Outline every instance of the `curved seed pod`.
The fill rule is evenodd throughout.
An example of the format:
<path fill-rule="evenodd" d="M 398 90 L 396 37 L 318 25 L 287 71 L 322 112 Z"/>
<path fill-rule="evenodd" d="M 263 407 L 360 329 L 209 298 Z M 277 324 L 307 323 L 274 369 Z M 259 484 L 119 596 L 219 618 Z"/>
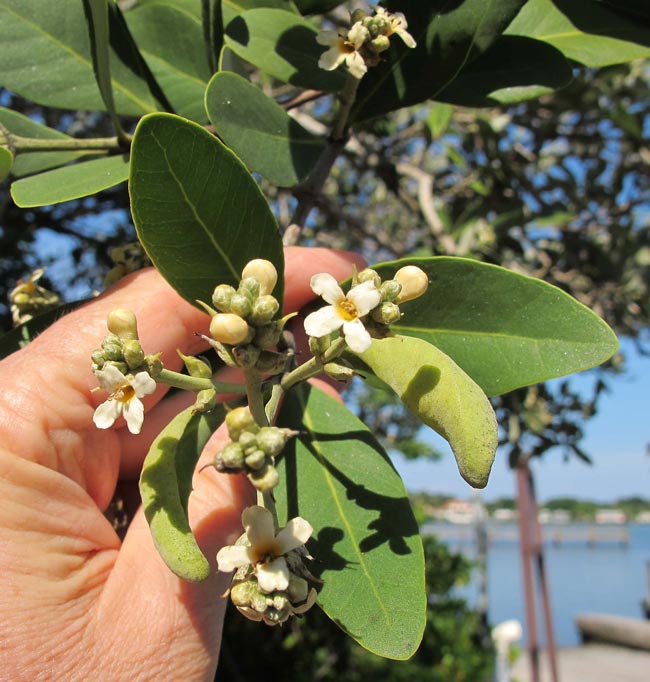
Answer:
<path fill-rule="evenodd" d="M 383 339 L 374 339 L 370 350 L 358 355 L 374 375 L 390 386 L 408 408 L 412 412 L 449 442 L 457 462 L 460 473 L 469 484 L 479 489 L 486 486 L 498 442 L 496 417 L 485 393 L 454 361 L 434 346 L 419 338 L 396 336 Z"/>

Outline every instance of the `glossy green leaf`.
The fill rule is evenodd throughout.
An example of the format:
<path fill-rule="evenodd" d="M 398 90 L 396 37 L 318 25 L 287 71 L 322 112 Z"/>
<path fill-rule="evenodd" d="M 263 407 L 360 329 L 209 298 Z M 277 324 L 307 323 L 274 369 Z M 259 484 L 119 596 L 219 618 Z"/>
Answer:
<path fill-rule="evenodd" d="M 467 107 L 488 107 L 511 104 L 543 95 L 567 85 L 572 79 L 572 69 L 561 52 L 544 42 L 518 36 L 502 36 L 487 51 L 461 71 L 457 77 L 436 96 L 437 100 Z"/>
<path fill-rule="evenodd" d="M 343 4 L 343 0 L 294 0 L 294 2 L 301 14 L 318 14 L 327 12 L 336 7 Z"/>
<path fill-rule="evenodd" d="M 207 413 L 194 412 L 194 407 L 189 407 L 176 416 L 161 432 L 151 446 L 144 462 L 140 480 L 140 488 L 144 513 L 150 527 L 155 545 L 166 564 L 174 573 L 185 580 L 196 582 L 206 579 L 210 573 L 210 565 L 198 546 L 190 527 L 187 513 L 189 497 L 192 489 L 192 476 L 202 450 L 213 432 L 224 419 L 225 413 L 220 405 Z"/>
<path fill-rule="evenodd" d="M 325 48 L 316 42 L 317 31 L 313 26 L 298 15 L 283 10 L 262 8 L 247 11 L 237 16 L 226 26 L 225 41 L 226 45 L 241 57 L 277 79 L 300 87 L 328 91 L 337 91 L 342 88 L 345 78 L 344 72 L 337 70 L 332 72 L 321 69 L 318 65 L 318 61 Z"/>
<path fill-rule="evenodd" d="M 507 29 L 507 34 L 529 36 L 548 43 L 558 49 L 568 58 L 590 67 L 598 67 L 625 62 L 650 56 L 650 30 L 632 18 L 612 10 L 596 0 L 530 0 Z"/>
<path fill-rule="evenodd" d="M 80 152 L 35 152 L 21 153 L 16 156 L 11 173 L 14 177 L 20 177 L 63 165 L 84 155 L 88 155 L 88 151 Z M 0 107 L 0 126 L 5 129 L 5 135 L 10 139 L 12 135 L 42 139 L 71 139 L 70 137 L 53 129 L 40 124 L 20 113 L 12 110 Z"/>
<path fill-rule="evenodd" d="M 126 180 L 129 173 L 129 156 L 125 155 L 99 158 L 48 171 L 15 181 L 11 186 L 11 194 L 16 205 L 22 208 L 54 204 L 91 195 L 114 186 Z"/>
<path fill-rule="evenodd" d="M 134 9 L 141 7 L 157 5 L 164 5 L 176 8 L 193 15 L 200 20 L 202 11 L 201 6 L 201 0 L 138 0 L 137 5 Z"/>
<path fill-rule="evenodd" d="M 200 122 L 206 122 L 206 117 L 203 102 L 204 91 L 211 74 L 204 43 L 203 32 L 200 16 L 183 8 L 163 3 L 149 3 L 142 6 L 138 6 L 125 15 L 130 30 L 144 58 L 160 86 L 171 103 L 176 113 Z"/>
<path fill-rule="evenodd" d="M 277 224 L 259 187 L 240 160 L 213 135 L 195 123 L 170 114 L 153 114 L 142 118 L 133 138 L 130 189 L 132 214 L 138 235 L 150 258 L 169 283 L 188 301 L 195 304 L 197 299 L 209 302 L 215 285 L 222 283 L 237 285 L 244 265 L 253 258 L 266 258 L 275 264 L 280 275 L 274 294 L 282 301 L 283 250 Z"/>
<path fill-rule="evenodd" d="M 489 395 L 497 395 L 521 387 L 597 366 L 608 359 L 617 350 L 618 342 L 612 331 L 598 316 L 564 292 L 540 280 L 518 274 L 500 267 L 460 258 L 438 257 L 419 259 L 407 259 L 373 266 L 385 280 L 403 265 L 410 263 L 420 266 L 429 276 L 430 284 L 424 296 L 400 305 L 404 317 L 392 328 L 401 334 L 419 337 L 434 345 L 452 358 Z"/>
<path fill-rule="evenodd" d="M 495 415 L 487 397 L 480 387 L 450 358 L 430 343 L 418 338 L 397 335 L 393 337 L 373 340 L 371 348 L 359 356 L 375 376 L 391 387 L 411 412 L 448 441 L 456 459 L 460 473 L 469 484 L 477 488 L 483 488 L 487 483 L 498 443 L 497 423 Z"/>
<path fill-rule="evenodd" d="M 324 582 L 319 592 L 318 603 L 330 617 L 363 646 L 382 656 L 404 660 L 414 653 L 421 640 L 425 619 L 424 561 L 418 526 L 413 516 L 402 481 L 379 444 L 368 429 L 345 406 L 316 389 L 305 386 L 287 396 L 281 411 L 281 424 L 300 431 L 301 435 L 291 441 L 280 464 L 281 482 L 276 492 L 281 523 L 300 514 L 314 526 L 314 534 L 307 547 L 316 560 L 308 565 Z"/>
<path fill-rule="evenodd" d="M 0 0 L 0 84 L 5 87 L 39 104 L 69 109 L 104 110 L 104 105 L 94 75 L 90 39 L 85 20 L 83 3 L 75 0 L 40 1 L 37 8 L 32 0 Z M 130 38 L 119 21 L 116 12 L 111 12 L 111 69 L 116 109 L 120 114 L 139 115 L 157 108 L 144 73 L 133 52 Z"/>
<path fill-rule="evenodd" d="M 290 0 L 222 0 L 222 18 L 224 27 L 238 15 L 249 10 L 263 8 L 268 8 L 279 9 L 294 13 L 298 11 L 295 4 Z"/>
<path fill-rule="evenodd" d="M 325 147 L 325 140 L 310 133 L 301 126 L 281 107 L 248 81 L 232 73 L 224 72 L 215 74 L 206 91 L 206 107 L 210 118 L 220 137 L 249 167 L 276 185 L 289 187 L 297 184 L 305 178 L 313 168 Z"/>
<path fill-rule="evenodd" d="M 10 174 L 13 163 L 13 156 L 11 152 L 8 148 L 4 147 L 0 147 L 0 183 L 4 181 Z"/>
<path fill-rule="evenodd" d="M 497 39 L 522 6 L 526 0 L 440 0 L 433 2 L 418 0 L 396 0 L 387 3 L 388 8 L 404 13 L 408 22 L 408 29 L 418 43 L 415 49 L 408 49 L 397 36 L 392 36 L 390 49 L 382 54 L 383 60 L 380 65 L 371 69 L 361 81 L 357 100 L 352 113 L 353 120 L 365 119 L 432 98 L 453 80 L 467 62 L 483 52 Z"/>

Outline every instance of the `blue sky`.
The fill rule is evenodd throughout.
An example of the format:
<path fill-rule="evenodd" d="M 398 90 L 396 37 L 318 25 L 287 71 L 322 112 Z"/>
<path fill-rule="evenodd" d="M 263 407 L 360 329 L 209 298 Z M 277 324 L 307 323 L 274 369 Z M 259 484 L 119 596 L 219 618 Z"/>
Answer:
<path fill-rule="evenodd" d="M 623 342 L 622 347 L 625 352 L 627 370 L 625 374 L 607 379 L 612 390 L 601 397 L 599 413 L 585 425 L 584 449 L 594 462 L 591 467 L 574 458 L 565 461 L 561 452 L 552 450 L 540 461 L 535 462 L 534 469 L 538 495 L 541 501 L 560 496 L 607 501 L 622 497 L 637 495 L 650 499 L 650 458 L 645 447 L 650 441 L 650 357 L 638 356 L 629 343 Z M 445 441 L 433 434 L 435 445 L 446 455 L 441 462 L 406 462 L 400 458 L 394 458 L 395 464 L 403 477 L 408 489 L 468 497 L 474 492 L 460 477 L 450 450 Z M 514 478 L 502 453 L 497 454 L 489 482 L 482 494 L 485 500 L 514 496 Z"/>

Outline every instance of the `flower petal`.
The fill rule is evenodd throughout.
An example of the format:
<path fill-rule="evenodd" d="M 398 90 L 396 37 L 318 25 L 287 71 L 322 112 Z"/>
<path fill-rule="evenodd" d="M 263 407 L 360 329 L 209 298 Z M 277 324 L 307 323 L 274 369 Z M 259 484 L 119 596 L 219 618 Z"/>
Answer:
<path fill-rule="evenodd" d="M 111 427 L 122 411 L 122 404 L 115 400 L 109 399 L 97 407 L 94 413 L 93 420 L 96 426 L 101 429 L 106 429 Z"/>
<path fill-rule="evenodd" d="M 310 314 L 305 318 L 304 323 L 305 332 L 310 336 L 318 338 L 323 337 L 341 328 L 344 322 L 343 318 L 337 313 L 335 308 L 330 305 L 322 308 Z"/>
<path fill-rule="evenodd" d="M 338 45 L 339 40 L 340 36 L 338 32 L 334 30 L 323 30 L 316 36 L 316 40 L 320 45 L 327 46 L 334 46 Z"/>
<path fill-rule="evenodd" d="M 359 21 L 354 24 L 349 30 L 347 36 L 347 42 L 353 45 L 358 50 L 366 40 L 370 39 L 370 34 L 367 28 Z"/>
<path fill-rule="evenodd" d="M 343 326 L 343 330 L 346 342 L 350 349 L 351 350 L 356 353 L 362 353 L 369 349 L 372 342 L 370 335 L 361 321 L 357 319 L 350 322 L 346 322 Z"/>
<path fill-rule="evenodd" d="M 359 52 L 354 52 L 347 55 L 345 59 L 348 69 L 351 75 L 358 79 L 363 77 L 367 71 L 367 66 L 364 59 Z"/>
<path fill-rule="evenodd" d="M 324 52 L 320 57 L 318 63 L 319 67 L 325 70 L 331 71 L 337 68 L 345 60 L 345 55 L 336 46 Z"/>
<path fill-rule="evenodd" d="M 126 383 L 129 383 L 124 374 L 113 365 L 108 365 L 103 369 L 95 371 L 95 375 L 104 389 L 111 393 L 115 392 L 115 391 Z"/>
<path fill-rule="evenodd" d="M 248 540 L 254 549 L 259 546 L 271 545 L 275 538 L 275 526 L 271 512 L 262 506 L 257 505 L 248 507 L 242 512 L 242 523 L 245 529 Z"/>
<path fill-rule="evenodd" d="M 314 293 L 322 297 L 328 304 L 336 304 L 345 297 L 343 292 L 335 278 L 330 273 L 321 273 L 313 276 L 310 281 L 310 285 Z"/>
<path fill-rule="evenodd" d="M 357 310 L 359 318 L 366 315 L 381 302 L 381 295 L 373 281 L 366 281 L 352 288 L 348 293 L 347 297 L 354 305 Z"/>
<path fill-rule="evenodd" d="M 123 404 L 123 412 L 129 431 L 133 434 L 139 434 L 141 430 L 144 419 L 144 404 L 136 397 L 132 397 L 128 402 Z"/>
<path fill-rule="evenodd" d="M 311 536 L 313 532 L 313 527 L 304 519 L 300 517 L 295 517 L 289 521 L 284 528 L 279 531 L 275 539 L 274 551 L 276 555 L 283 555 L 296 548 L 304 545 Z"/>
<path fill-rule="evenodd" d="M 286 561 L 283 557 L 279 557 L 271 561 L 257 564 L 255 567 L 255 571 L 257 578 L 259 587 L 262 592 L 269 593 L 276 591 L 276 590 L 283 591 L 287 589 L 289 584 L 289 570 Z"/>
<path fill-rule="evenodd" d="M 414 38 L 405 29 L 401 28 L 394 31 L 403 41 L 407 47 L 412 48 L 416 48 L 416 42 Z"/>
<path fill-rule="evenodd" d="M 217 554 L 218 569 L 223 572 L 229 572 L 246 565 L 251 564 L 250 547 L 243 545 L 231 545 L 221 548 Z"/>
<path fill-rule="evenodd" d="M 134 388 L 136 397 L 139 398 L 152 393 L 155 391 L 157 385 L 154 379 L 146 372 L 143 371 L 136 374 L 130 383 Z"/>

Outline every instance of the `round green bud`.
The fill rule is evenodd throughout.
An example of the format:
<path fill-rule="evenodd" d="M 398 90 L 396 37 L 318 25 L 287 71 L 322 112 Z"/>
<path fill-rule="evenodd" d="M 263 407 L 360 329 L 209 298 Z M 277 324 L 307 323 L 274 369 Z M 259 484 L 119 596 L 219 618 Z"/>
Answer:
<path fill-rule="evenodd" d="M 119 338 L 112 334 L 105 337 L 102 343 L 102 347 L 104 354 L 105 360 L 119 361 L 123 360 L 122 344 Z"/>
<path fill-rule="evenodd" d="M 238 292 L 233 295 L 230 302 L 230 312 L 242 318 L 246 318 L 252 313 L 252 304 L 249 298 L 245 294 Z"/>
<path fill-rule="evenodd" d="M 273 465 L 269 464 L 260 470 L 248 474 L 248 478 L 255 487 L 262 492 L 268 492 L 277 486 L 279 482 L 279 475 L 276 468 Z"/>
<path fill-rule="evenodd" d="M 267 596 L 260 592 L 258 587 L 256 591 L 251 591 L 250 598 L 250 604 L 253 609 L 259 613 L 263 613 L 267 610 L 268 606 L 267 600 Z"/>
<path fill-rule="evenodd" d="M 125 340 L 122 347 L 124 359 L 131 370 L 134 369 L 142 365 L 145 359 L 145 355 L 143 350 L 139 341 L 135 340 Z"/>
<path fill-rule="evenodd" d="M 276 427 L 262 427 L 256 436 L 258 447 L 267 455 L 274 457 L 280 454 L 286 445 L 288 438 L 283 429 Z"/>
<path fill-rule="evenodd" d="M 231 585 L 230 598 L 235 605 L 245 607 L 250 605 L 253 594 L 257 592 L 256 586 L 254 581 L 245 581 Z"/>
<path fill-rule="evenodd" d="M 238 366 L 245 369 L 249 369 L 255 366 L 259 358 L 261 352 L 259 348 L 252 344 L 242 345 L 233 348 L 233 356 L 234 356 Z"/>
<path fill-rule="evenodd" d="M 228 412 L 225 417 L 225 423 L 232 441 L 238 441 L 243 433 L 248 431 L 253 432 L 259 429 L 250 412 L 249 408 L 245 406 L 233 409 Z"/>
<path fill-rule="evenodd" d="M 363 283 L 367 281 L 372 281 L 378 289 L 381 285 L 381 278 L 377 272 L 370 268 L 366 268 L 357 274 L 357 281 L 359 284 Z"/>
<path fill-rule="evenodd" d="M 279 310 L 279 303 L 272 295 L 265 295 L 258 298 L 253 305 L 250 317 L 250 322 L 257 326 L 268 324 L 273 318 Z"/>
<path fill-rule="evenodd" d="M 389 325 L 398 321 L 401 317 L 401 313 L 398 305 L 390 302 L 381 303 L 380 306 L 371 312 L 371 317 L 377 322 L 384 325 Z"/>
<path fill-rule="evenodd" d="M 273 595 L 273 608 L 279 611 L 283 611 L 291 607 L 289 600 L 285 594 L 280 592 L 278 592 Z"/>
<path fill-rule="evenodd" d="M 336 362 L 331 362 L 324 365 L 323 370 L 327 375 L 338 381 L 347 381 L 353 378 L 355 374 L 351 368 Z"/>
<path fill-rule="evenodd" d="M 245 296 L 249 301 L 253 302 L 260 296 L 261 286 L 259 281 L 256 277 L 249 276 L 241 280 L 238 290 L 240 294 Z"/>
<path fill-rule="evenodd" d="M 218 458 L 226 468 L 240 470 L 244 468 L 244 456 L 242 448 L 240 444 L 235 442 L 230 442 L 222 449 L 218 456 Z"/>
<path fill-rule="evenodd" d="M 255 471 L 259 471 L 266 463 L 266 456 L 264 452 L 260 449 L 254 449 L 253 452 L 245 457 L 245 464 L 247 468 Z"/>
<path fill-rule="evenodd" d="M 256 423 L 249 428 L 254 430 L 245 431 L 240 434 L 238 441 L 242 448 L 245 455 L 251 454 L 254 450 L 258 449 L 257 438 L 257 429 L 259 429 Z"/>
<path fill-rule="evenodd" d="M 390 28 L 390 22 L 381 16 L 374 16 L 365 20 L 364 24 L 373 39 L 382 34 L 385 34 Z"/>
<path fill-rule="evenodd" d="M 275 347 L 279 340 L 282 330 L 278 323 L 271 323 L 257 327 L 253 343 L 261 349 L 267 349 Z"/>
<path fill-rule="evenodd" d="M 122 374 L 127 375 L 129 371 L 129 369 L 125 362 L 109 360 L 104 365 L 102 369 L 104 369 L 108 366 L 112 366 L 119 370 Z"/>
<path fill-rule="evenodd" d="M 245 342 L 249 334 L 249 327 L 245 320 L 237 314 L 229 313 L 219 313 L 212 318 L 210 325 L 210 333 L 213 339 L 221 343 L 229 345 L 237 345 Z"/>
<path fill-rule="evenodd" d="M 368 16 L 366 12 L 362 9 L 357 8 L 352 11 L 351 15 L 350 24 L 353 25 L 358 22 L 364 20 Z"/>
<path fill-rule="evenodd" d="M 217 403 L 217 392 L 213 389 L 205 389 L 198 392 L 196 398 L 194 405 L 194 410 L 201 412 L 209 411 L 215 407 Z"/>
<path fill-rule="evenodd" d="M 384 281 L 380 288 L 380 292 L 383 302 L 392 302 L 396 300 L 402 290 L 402 285 L 394 279 Z"/>
<path fill-rule="evenodd" d="M 375 54 L 379 54 L 387 50 L 390 46 L 390 42 L 389 38 L 385 35 L 378 35 L 376 38 L 372 39 L 368 45 L 368 48 Z"/>
<path fill-rule="evenodd" d="M 110 332 L 111 332 L 121 339 L 130 340 L 138 340 L 137 321 L 135 315 L 131 310 L 125 309 L 115 309 L 109 313 L 107 320 L 107 326 Z"/>
<path fill-rule="evenodd" d="M 103 349 L 97 349 L 91 353 L 91 360 L 93 364 L 97 366 L 97 368 L 101 368 L 104 364 L 106 362 L 106 358 Z"/>
<path fill-rule="evenodd" d="M 401 268 L 394 274 L 394 279 L 402 285 L 402 290 L 397 300 L 399 304 L 417 298 L 425 293 L 429 284 L 427 274 L 417 266 L 409 265 Z"/>
<path fill-rule="evenodd" d="M 212 303 L 217 310 L 221 312 L 230 312 L 230 301 L 236 290 L 230 285 L 221 284 L 214 289 L 212 297 Z"/>
<path fill-rule="evenodd" d="M 290 573 L 289 578 L 289 585 L 287 590 L 292 603 L 298 603 L 306 601 L 309 593 L 309 585 L 305 579 Z"/>
<path fill-rule="evenodd" d="M 274 265 L 270 261 L 263 259 L 253 259 L 245 266 L 242 272 L 242 278 L 243 280 L 249 277 L 254 277 L 260 284 L 259 295 L 266 295 L 271 294 L 277 282 L 277 271 Z"/>

